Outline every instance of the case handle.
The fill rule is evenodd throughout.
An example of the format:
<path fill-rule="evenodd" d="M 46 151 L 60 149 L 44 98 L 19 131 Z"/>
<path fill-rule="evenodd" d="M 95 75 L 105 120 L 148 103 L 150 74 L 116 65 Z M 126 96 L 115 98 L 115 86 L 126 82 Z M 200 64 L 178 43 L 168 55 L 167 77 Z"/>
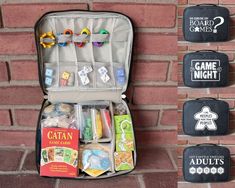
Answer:
<path fill-rule="evenodd" d="M 213 52 L 218 53 L 214 50 L 198 50 L 195 52 Z"/>
<path fill-rule="evenodd" d="M 212 4 L 209 3 L 205 3 L 203 4 L 198 4 L 195 6 L 218 6 L 215 4 L 210 3 Z"/>
<path fill-rule="evenodd" d="M 217 146 L 217 144 L 207 143 L 202 143 L 200 144 L 195 145 L 197 146 Z"/>
<path fill-rule="evenodd" d="M 203 97 L 201 98 L 196 98 L 196 100 L 201 100 L 205 99 L 214 100 L 218 100 L 216 98 L 210 97 Z"/>

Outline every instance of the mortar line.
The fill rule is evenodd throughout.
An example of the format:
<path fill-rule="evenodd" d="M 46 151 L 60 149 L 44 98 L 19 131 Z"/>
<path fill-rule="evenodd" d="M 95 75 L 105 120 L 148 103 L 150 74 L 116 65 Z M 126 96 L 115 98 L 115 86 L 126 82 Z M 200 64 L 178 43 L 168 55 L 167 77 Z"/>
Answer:
<path fill-rule="evenodd" d="M 21 159 L 20 164 L 18 170 L 21 171 L 22 171 L 23 166 L 25 162 L 25 160 L 28 154 L 28 150 L 25 150 L 25 151 Z"/>
<path fill-rule="evenodd" d="M 141 174 L 137 176 L 140 187 L 141 188 L 146 188 L 143 176 L 142 174 Z"/>
<path fill-rule="evenodd" d="M 178 170 L 178 165 L 177 165 L 175 160 L 174 159 L 173 154 L 172 156 L 172 151 L 169 150 L 171 149 L 166 149 L 167 152 L 173 166 L 175 170 Z"/>
<path fill-rule="evenodd" d="M 54 188 L 59 188 L 60 180 L 61 179 L 56 179 L 55 186 Z"/>

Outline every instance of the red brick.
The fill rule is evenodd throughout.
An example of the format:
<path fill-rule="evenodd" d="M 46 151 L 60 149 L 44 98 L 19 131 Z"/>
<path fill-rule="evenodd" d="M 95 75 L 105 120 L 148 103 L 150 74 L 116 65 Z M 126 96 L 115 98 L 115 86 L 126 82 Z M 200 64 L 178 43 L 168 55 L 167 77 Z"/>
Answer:
<path fill-rule="evenodd" d="M 0 110 L 0 125 L 3 126 L 1 125 L 6 126 L 10 126 L 12 124 L 11 119 L 10 110 Z"/>
<path fill-rule="evenodd" d="M 19 55 L 23 54 L 26 55 L 35 54 L 36 50 L 35 49 L 35 43 L 33 33 L 28 32 L 20 33 L 9 33 L 5 32 L 7 33 L 1 33 L 0 36 L 0 44 L 1 42 L 0 49 L 0 55 L 6 54 L 7 55 Z"/>
<path fill-rule="evenodd" d="M 203 4 L 208 3 L 211 4 L 209 3 L 214 4 L 218 4 L 218 0 L 188 0 L 189 2 L 189 4 Z"/>
<path fill-rule="evenodd" d="M 35 146 L 35 130 L 34 132 L 30 132 L 14 131 L 0 131 L 0 146 L 22 146 L 20 145 L 29 146 Z"/>
<path fill-rule="evenodd" d="M 171 80 L 177 82 L 178 76 L 178 69 L 179 65 L 178 67 L 178 62 L 174 62 L 170 63 L 172 64 L 172 69 L 170 75 L 171 73 Z"/>
<path fill-rule="evenodd" d="M 128 86 L 127 91 L 126 89 L 125 94 L 128 100 L 131 101 L 132 101 L 133 93 L 133 86 L 131 82 Z"/>
<path fill-rule="evenodd" d="M 177 91 L 176 87 L 135 87 L 134 90 L 133 103 L 136 104 L 158 104 L 176 104 L 177 102 Z"/>
<path fill-rule="evenodd" d="M 22 126 L 30 126 L 36 128 L 38 118 L 39 114 L 39 111 L 37 110 L 32 110 L 34 109 L 29 110 L 25 109 L 18 109 L 20 110 L 15 110 L 15 114 L 16 124 Z"/>
<path fill-rule="evenodd" d="M 224 182 L 226 183 L 221 183 L 211 184 L 211 188 L 222 188 L 220 187 L 229 188 L 234 188 L 235 186 L 235 182 Z"/>
<path fill-rule="evenodd" d="M 87 181 L 69 180 L 61 179 L 60 181 L 59 188 L 77 188 L 79 185 L 79 188 L 110 188 L 110 187 L 114 188 L 127 187 L 140 188 L 137 177 L 135 176 L 127 175 L 129 176 L 121 176 L 113 178 L 97 180 L 98 181 Z"/>
<path fill-rule="evenodd" d="M 178 4 L 180 5 L 184 5 L 188 3 L 188 0 L 178 0 Z"/>
<path fill-rule="evenodd" d="M 188 98 L 193 99 L 202 98 L 206 97 L 213 98 L 217 98 L 218 96 L 218 94 L 212 94 L 198 93 L 189 93 L 188 96 Z"/>
<path fill-rule="evenodd" d="M 147 54 L 170 55 L 176 55 L 177 51 L 177 36 L 173 34 L 165 34 L 147 33 L 136 33 L 135 53 L 138 54 Z"/>
<path fill-rule="evenodd" d="M 11 80 L 38 80 L 38 67 L 36 62 L 34 61 L 12 61 L 10 64 Z"/>
<path fill-rule="evenodd" d="M 170 63 L 166 62 L 150 62 L 142 61 L 140 62 L 136 62 L 133 67 L 132 78 L 133 81 L 165 81 L 167 77 L 168 65 Z M 158 73 L 156 75 L 156 71 L 157 69 Z"/>
<path fill-rule="evenodd" d="M 228 98 L 229 100 L 230 98 L 233 99 L 234 97 L 234 93 L 224 93 L 220 94 L 221 93 L 218 94 L 220 98 L 224 99 Z"/>
<path fill-rule="evenodd" d="M 235 91 L 235 87 L 228 87 L 224 88 L 210 88 L 210 92 L 213 93 L 219 93 L 221 96 L 221 94 L 234 93 Z"/>
<path fill-rule="evenodd" d="M 232 50 L 234 50 L 234 47 L 235 43 L 233 42 L 226 42 L 228 43 L 224 43 L 219 46 L 218 49 L 222 51 L 226 51 L 227 49 L 227 51 Z"/>
<path fill-rule="evenodd" d="M 42 188 L 40 187 L 46 188 L 50 188 L 55 187 L 55 183 L 56 179 L 50 178 L 44 178 L 37 175 L 1 175 L 0 178 L 0 187 L 9 188 L 15 187 L 16 188 L 25 188 L 29 186 L 27 185 L 31 185 L 28 187 L 38 188 Z"/>
<path fill-rule="evenodd" d="M 134 125 L 137 127 L 141 127 L 141 128 L 145 127 L 149 127 L 156 126 L 158 121 L 159 111 L 149 110 L 132 110 L 133 116 Z"/>
<path fill-rule="evenodd" d="M 234 5 L 234 0 L 219 0 L 220 4 L 233 5 Z"/>
<path fill-rule="evenodd" d="M 178 46 L 178 51 L 187 51 L 188 50 L 188 46 L 179 46 L 179 43 Z"/>
<path fill-rule="evenodd" d="M 176 144 L 176 131 L 170 131 L 166 130 L 162 131 L 157 131 L 151 130 L 153 131 L 136 131 L 136 136 L 138 145 L 141 146 L 146 146 L 163 145 L 169 145 Z"/>
<path fill-rule="evenodd" d="M 40 88 L 39 87 L 23 86 L 17 86 L 13 87 L 4 87 L 0 88 L 0 104 L 4 105 L 17 104 L 41 104 L 43 100 L 43 96 Z"/>
<path fill-rule="evenodd" d="M 4 27 L 21 27 L 19 28 L 26 27 L 33 27 L 38 19 L 45 13 L 51 11 L 59 10 L 80 9 L 87 9 L 87 4 L 71 3 L 51 3 L 47 4 L 3 4 L 2 7 L 2 11 L 3 23 Z"/>
<path fill-rule="evenodd" d="M 8 81 L 9 80 L 7 67 L 7 63 L 5 62 L 0 62 L 0 82 L 3 81 Z"/>
<path fill-rule="evenodd" d="M 137 152 L 138 157 L 138 161 L 137 165 L 136 170 L 150 169 L 155 170 L 153 169 L 169 170 L 173 170 L 174 168 L 172 164 L 171 160 L 166 150 L 165 149 L 155 148 L 139 148 Z M 153 160 L 153 159 L 157 159 L 158 160 Z"/>
<path fill-rule="evenodd" d="M 162 114 L 162 118 L 161 119 L 160 124 L 165 125 L 176 125 L 177 121 L 177 110 L 164 110 Z"/>
<path fill-rule="evenodd" d="M 178 7 L 178 15 L 179 17 L 183 16 L 183 14 L 185 7 Z"/>
<path fill-rule="evenodd" d="M 2 150 L 4 151 L 0 151 L 0 159 L 1 163 L 0 168 L 1 171 L 16 171 L 18 169 L 22 155 L 23 155 L 23 152 L 21 151 L 8 151 Z"/>
<path fill-rule="evenodd" d="M 35 155 L 35 151 L 32 151 L 28 153 L 25 160 L 23 165 L 22 170 L 37 170 L 36 167 Z"/>
<path fill-rule="evenodd" d="M 154 188 L 152 187 L 161 188 L 177 188 L 177 173 L 175 172 L 166 173 L 168 172 L 161 173 L 159 172 L 157 173 L 152 173 L 144 174 L 144 179 L 146 187 L 147 188 Z"/>
<path fill-rule="evenodd" d="M 179 94 L 178 92 L 178 100 L 186 99 L 187 95 L 188 94 Z"/>
<path fill-rule="evenodd" d="M 197 45 L 192 45 L 188 46 L 188 48 L 190 51 L 194 51 L 203 50 L 201 49 L 206 50 L 215 50 L 215 51 L 219 48 L 217 46 L 213 45 L 207 46 L 209 45 L 201 44 L 195 44 Z"/>
<path fill-rule="evenodd" d="M 190 183 L 186 182 L 187 183 L 182 182 L 181 184 L 181 182 L 177 184 L 179 185 L 176 187 L 181 188 L 208 188 L 208 184 L 196 183 L 192 183 L 194 184 Z"/>
<path fill-rule="evenodd" d="M 120 3 L 94 3 L 93 5 L 93 9 L 96 10 L 102 10 L 117 11 L 123 13 L 127 15 L 134 21 L 134 25 L 138 27 L 153 27 L 166 28 L 170 28 L 175 27 L 176 15 L 176 6 L 171 4 L 148 4 Z"/>

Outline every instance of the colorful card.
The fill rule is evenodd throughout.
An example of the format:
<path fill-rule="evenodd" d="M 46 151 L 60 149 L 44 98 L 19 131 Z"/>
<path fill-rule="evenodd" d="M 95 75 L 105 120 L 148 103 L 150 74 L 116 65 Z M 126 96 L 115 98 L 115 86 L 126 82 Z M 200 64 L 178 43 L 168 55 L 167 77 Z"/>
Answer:
<path fill-rule="evenodd" d="M 74 177 L 78 176 L 78 152 L 79 134 L 79 130 L 74 129 L 56 128 L 43 128 L 42 137 L 41 161 L 40 164 L 40 175 L 43 176 L 69 177 Z"/>
<path fill-rule="evenodd" d="M 133 134 L 133 130 L 132 121 L 130 115 L 115 115 L 114 118 L 115 128 L 116 134 L 124 133 L 129 134 Z"/>
<path fill-rule="evenodd" d="M 132 152 L 115 152 L 114 154 L 115 166 L 115 170 L 117 171 L 128 170 L 132 170 L 134 167 L 133 163 L 133 159 Z"/>

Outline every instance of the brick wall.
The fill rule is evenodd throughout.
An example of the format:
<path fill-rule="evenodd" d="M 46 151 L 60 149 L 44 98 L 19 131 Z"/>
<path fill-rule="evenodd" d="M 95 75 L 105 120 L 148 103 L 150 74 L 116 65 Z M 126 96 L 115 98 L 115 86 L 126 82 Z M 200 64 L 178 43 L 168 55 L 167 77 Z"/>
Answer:
<path fill-rule="evenodd" d="M 176 187 L 176 166 L 177 160 L 175 147 L 176 143 L 177 127 L 176 123 L 177 115 L 176 109 L 177 103 L 177 47 L 176 0 L 156 0 L 152 1 L 138 0 L 138 4 L 134 0 L 113 1 L 94 2 L 90 0 L 76 1 L 49 1 L 45 0 L 27 1 L 5 0 L 0 6 L 1 10 L 0 25 L 0 128 L 0 187 L 20 187 L 24 187 L 29 183 L 34 187 L 78 187 L 94 187 L 97 181 L 74 181 L 39 178 L 36 174 L 34 159 L 35 130 L 40 106 L 43 100 L 43 95 L 39 86 L 37 72 L 36 55 L 33 32 L 34 23 L 43 13 L 53 10 L 75 9 L 94 10 L 111 10 L 121 12 L 130 16 L 134 22 L 135 28 L 135 42 L 133 68 L 130 86 L 127 93 L 130 101 L 130 107 L 134 116 L 138 148 L 138 164 L 136 170 L 128 176 L 106 180 L 99 180 L 100 187 L 170 187 Z"/>
<path fill-rule="evenodd" d="M 191 188 L 193 184 L 189 184 L 183 181 L 182 174 L 182 153 L 184 148 L 188 146 L 203 143 L 213 143 L 228 147 L 230 149 L 232 156 L 232 170 L 231 168 L 232 181 L 228 183 L 208 184 L 194 184 L 193 187 L 198 188 L 213 188 L 222 187 L 226 188 L 235 187 L 235 146 L 234 142 L 235 138 L 234 130 L 235 110 L 235 97 L 234 93 L 235 89 L 235 57 L 234 38 L 235 40 L 234 31 L 235 5 L 235 1 L 231 0 L 179 0 L 178 15 L 178 21 L 179 25 L 178 32 L 179 37 L 178 46 L 178 59 L 179 63 L 178 74 L 179 85 L 178 90 L 178 152 L 177 150 L 178 157 L 178 176 L 179 180 L 178 187 L 181 188 Z M 200 44 L 190 43 L 183 40 L 182 31 L 182 17 L 183 11 L 185 7 L 201 3 L 210 3 L 219 4 L 228 8 L 229 8 L 231 16 L 231 26 L 232 24 L 231 34 L 234 33 L 231 37 L 230 42 L 218 43 L 208 43 Z M 216 137 L 192 137 L 184 135 L 182 131 L 182 106 L 184 102 L 190 99 L 194 99 L 200 97 L 212 97 L 224 100 L 229 103 L 230 109 L 230 133 L 228 136 Z M 230 64 L 230 71 L 229 75 L 230 81 L 230 86 L 228 87 L 216 89 L 193 89 L 184 87 L 182 80 L 182 62 L 184 54 L 195 51 L 201 49 L 206 49 L 219 51 L 225 53 L 229 56 Z"/>

